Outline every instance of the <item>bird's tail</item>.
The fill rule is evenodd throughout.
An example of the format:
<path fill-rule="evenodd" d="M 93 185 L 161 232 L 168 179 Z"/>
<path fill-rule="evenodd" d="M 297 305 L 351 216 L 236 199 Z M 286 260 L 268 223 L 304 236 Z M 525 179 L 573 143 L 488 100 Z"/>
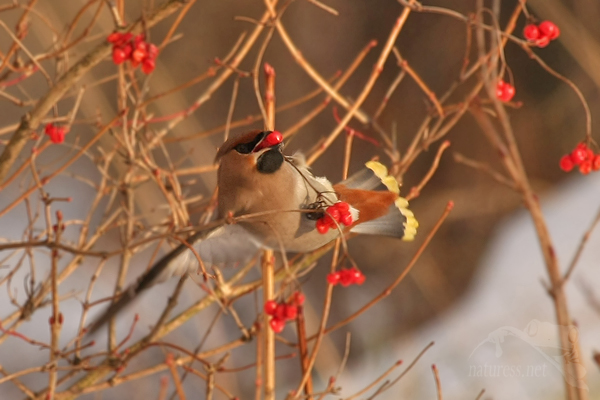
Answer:
<path fill-rule="evenodd" d="M 387 168 L 381 163 L 374 161 L 368 161 L 364 169 L 334 187 L 341 200 L 347 202 L 359 211 L 359 218 L 356 224 L 351 228 L 351 232 L 366 234 L 381 235 L 396 237 L 408 241 L 413 240 L 416 234 L 418 223 L 413 213 L 408 207 L 408 201 L 400 195 L 400 187 L 396 179 L 388 174 Z M 374 190 L 380 188 L 384 190 Z"/>

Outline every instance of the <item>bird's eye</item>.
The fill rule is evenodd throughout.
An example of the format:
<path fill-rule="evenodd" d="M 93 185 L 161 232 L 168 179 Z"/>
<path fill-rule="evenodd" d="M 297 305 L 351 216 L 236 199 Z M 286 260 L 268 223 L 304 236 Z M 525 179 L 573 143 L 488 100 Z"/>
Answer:
<path fill-rule="evenodd" d="M 236 145 L 234 148 L 238 153 L 243 154 L 250 154 L 255 146 L 254 145 L 251 141 L 250 143 L 244 143 Z"/>

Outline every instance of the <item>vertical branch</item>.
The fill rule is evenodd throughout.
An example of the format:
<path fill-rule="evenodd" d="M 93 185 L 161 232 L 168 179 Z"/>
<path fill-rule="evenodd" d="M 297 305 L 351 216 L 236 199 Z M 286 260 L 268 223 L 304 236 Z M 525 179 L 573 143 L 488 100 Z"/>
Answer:
<path fill-rule="evenodd" d="M 48 397 L 49 400 L 54 399 L 54 393 L 56 388 L 57 378 L 57 368 L 59 349 L 59 343 L 62 320 L 62 314 L 60 314 L 58 288 L 58 248 L 52 249 L 51 274 L 52 313 L 50 320 L 51 334 L 50 359 Z M 59 244 L 62 231 L 63 223 L 63 216 L 61 211 L 57 211 L 56 214 L 57 219 L 56 230 L 55 243 Z"/>
<path fill-rule="evenodd" d="M 264 65 L 264 70 L 266 79 L 265 86 L 265 109 L 267 118 L 265 122 L 265 126 L 266 130 L 275 130 L 275 76 L 276 76 L 274 68 L 270 64 L 266 63 Z"/>
<path fill-rule="evenodd" d="M 494 62 L 489 65 L 485 62 L 481 62 L 481 70 L 488 96 L 491 100 L 499 120 L 503 136 L 499 133 L 487 114 L 483 110 L 474 107 L 473 115 L 490 141 L 496 148 L 501 156 L 501 161 L 513 180 L 533 220 L 551 285 L 549 292 L 554 303 L 561 346 L 563 350 L 563 366 L 565 374 L 565 388 L 567 399 L 572 400 L 578 399 L 582 400 L 587 399 L 587 393 L 582 390 L 576 390 L 585 382 L 577 366 L 577 361 L 581 359 L 578 349 L 577 340 L 571 341 L 568 336 L 568 326 L 573 325 L 569 314 L 566 295 L 564 291 L 562 276 L 551 237 L 537 196 L 533 191 L 523 164 L 509 119 L 503 104 L 495 96 L 495 71 L 497 58 L 493 57 Z M 486 53 L 484 32 L 481 23 L 477 27 L 476 37 L 478 42 L 479 59 L 483 59 Z M 482 23 L 483 0 L 478 0 L 478 20 Z M 508 32 L 515 27 L 511 25 L 507 28 Z"/>
<path fill-rule="evenodd" d="M 300 398 L 302 391 L 308 384 L 323 338 L 326 333 L 326 326 L 329 315 L 333 290 L 333 284 L 328 283 L 324 302 L 323 311 L 316 339 L 310 356 L 306 362 L 302 379 L 297 389 L 296 388 L 294 399 Z M 338 264 L 341 244 L 341 239 L 338 238 L 335 243 L 330 269 L 332 273 Z"/>
<path fill-rule="evenodd" d="M 269 326 L 269 316 L 264 312 L 263 327 L 264 349 L 264 400 L 271 400 L 275 398 L 275 332 Z M 265 76 L 265 92 L 264 101 L 266 113 L 265 130 L 273 130 L 275 125 L 275 70 L 269 64 L 265 64 L 264 68 Z M 264 250 L 262 256 L 263 303 L 265 303 L 274 298 L 274 255 L 273 250 Z"/>
<path fill-rule="evenodd" d="M 257 329 L 256 338 L 256 366 L 255 389 L 255 400 L 260 400 L 262 391 L 262 374 L 264 350 L 263 350 L 265 341 L 263 340 L 264 332 L 269 330 L 267 318 L 263 318 L 262 329 Z"/>
<path fill-rule="evenodd" d="M 308 367 L 309 362 L 305 320 L 303 307 L 301 304 L 298 308 L 297 325 L 298 339 L 299 357 L 302 375 L 306 374 Z M 309 374 L 309 378 L 305 386 L 304 390 L 308 400 L 312 400 L 313 386 L 312 380 Z"/>
<path fill-rule="evenodd" d="M 263 327 L 262 331 L 264 344 L 263 348 L 264 354 L 263 358 L 264 366 L 264 372 L 263 376 L 264 386 L 264 400 L 273 400 L 275 397 L 275 332 L 269 327 L 269 316 L 263 312 Z M 263 292 L 263 302 L 265 303 L 274 298 L 274 257 L 273 250 L 264 250 L 262 256 L 262 270 Z"/>

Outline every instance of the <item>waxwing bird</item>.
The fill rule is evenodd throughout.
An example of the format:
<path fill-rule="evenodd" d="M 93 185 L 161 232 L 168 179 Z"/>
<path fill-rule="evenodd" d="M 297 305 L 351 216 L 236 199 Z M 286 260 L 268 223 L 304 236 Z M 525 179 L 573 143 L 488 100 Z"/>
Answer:
<path fill-rule="evenodd" d="M 391 236 L 408 241 L 413 240 L 418 224 L 405 199 L 399 196 L 399 186 L 395 178 L 388 175 L 386 166 L 372 160 L 366 164 L 366 168 L 344 181 L 333 185 L 325 178 L 313 176 L 301 154 L 287 156 L 283 154 L 282 134 L 276 131 L 253 131 L 227 141 L 219 148 L 215 161 L 219 163 L 217 179 L 218 191 L 218 213 L 220 218 L 231 216 L 248 216 L 236 223 L 223 225 L 209 232 L 197 233 L 187 239 L 188 244 L 193 246 L 196 255 L 184 243 L 166 255 L 143 275 L 91 326 L 90 331 L 94 331 L 129 303 L 138 294 L 155 283 L 165 280 L 174 275 L 196 272 L 200 266 L 196 253 L 205 267 L 233 265 L 248 261 L 261 249 L 290 252 L 308 252 L 327 244 L 342 234 L 351 233 Z"/>

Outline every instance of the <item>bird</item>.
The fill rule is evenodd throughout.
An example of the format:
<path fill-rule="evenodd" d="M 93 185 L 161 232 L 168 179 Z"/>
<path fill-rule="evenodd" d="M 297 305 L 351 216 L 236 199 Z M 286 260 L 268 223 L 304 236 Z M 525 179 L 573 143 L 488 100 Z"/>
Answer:
<path fill-rule="evenodd" d="M 196 272 L 200 266 L 199 257 L 203 267 L 235 265 L 249 261 L 260 249 L 271 249 L 282 252 L 299 253 L 313 251 L 344 235 L 351 233 L 388 236 L 410 241 L 415 238 L 418 223 L 405 198 L 400 196 L 400 186 L 384 165 L 376 161 L 368 161 L 363 169 L 339 183 L 333 185 L 327 178 L 315 176 L 307 164 L 303 154 L 298 152 L 290 156 L 283 154 L 284 144 L 282 134 L 277 131 L 254 130 L 223 142 L 216 154 L 215 163 L 219 164 L 217 172 L 217 199 L 218 217 L 223 219 L 239 217 L 235 223 L 224 224 L 208 232 L 197 232 L 186 239 L 187 244 L 181 244 L 163 257 L 126 290 L 91 325 L 87 332 L 93 333 L 148 288 L 171 277 Z"/>

